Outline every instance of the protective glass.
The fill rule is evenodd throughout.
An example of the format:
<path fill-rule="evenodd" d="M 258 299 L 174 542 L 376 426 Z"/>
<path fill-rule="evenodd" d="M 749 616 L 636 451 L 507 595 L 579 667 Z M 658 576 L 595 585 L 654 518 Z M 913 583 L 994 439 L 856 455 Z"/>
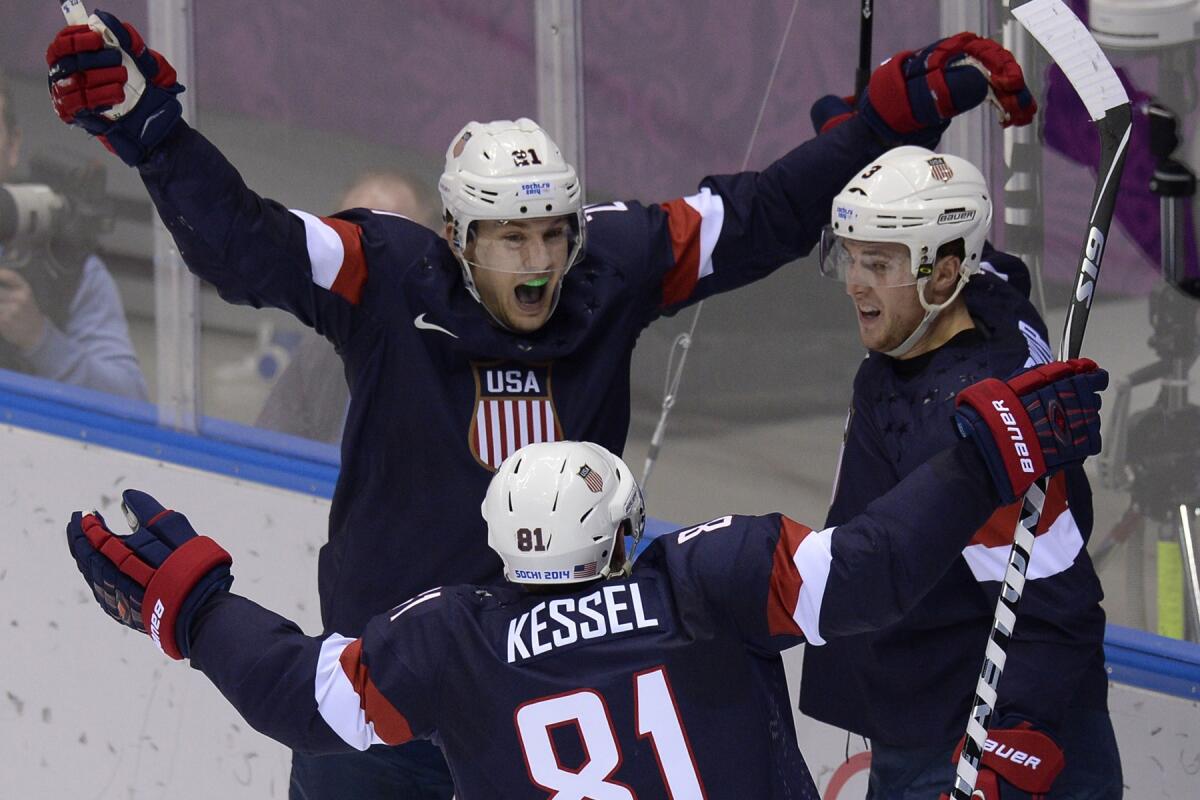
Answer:
<path fill-rule="evenodd" d="M 822 231 L 819 262 L 821 275 L 844 283 L 877 288 L 885 288 L 915 285 L 917 281 L 912 269 L 912 256 L 908 246 L 900 243 L 860 241 L 843 237 L 835 233 L 828 224 Z"/>
<path fill-rule="evenodd" d="M 529 275 L 531 280 L 548 279 L 555 273 L 564 273 L 581 255 L 583 238 L 580 234 L 578 220 L 575 214 L 555 218 L 540 218 L 527 220 L 472 222 L 467 237 L 467 262 L 474 268 L 500 273 Z"/>

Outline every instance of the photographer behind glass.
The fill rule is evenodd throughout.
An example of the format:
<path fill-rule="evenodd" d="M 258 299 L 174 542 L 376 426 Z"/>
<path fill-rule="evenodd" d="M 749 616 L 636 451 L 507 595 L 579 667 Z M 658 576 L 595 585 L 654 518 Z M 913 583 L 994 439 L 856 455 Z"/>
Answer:
<path fill-rule="evenodd" d="M 122 304 L 111 274 L 84 237 L 56 237 L 62 229 L 75 230 L 83 226 L 57 224 L 77 200 L 59 193 L 72 190 L 67 187 L 15 182 L 21 136 L 8 81 L 0 71 L 0 367 L 134 399 L 147 400 L 147 388 L 130 340 Z"/>

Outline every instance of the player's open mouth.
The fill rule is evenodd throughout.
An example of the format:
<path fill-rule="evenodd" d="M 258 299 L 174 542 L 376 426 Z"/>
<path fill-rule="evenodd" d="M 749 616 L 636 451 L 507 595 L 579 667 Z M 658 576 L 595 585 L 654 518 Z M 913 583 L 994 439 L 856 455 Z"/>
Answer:
<path fill-rule="evenodd" d="M 526 282 L 515 287 L 514 292 L 517 301 L 522 310 L 531 311 L 538 310 L 546 293 L 549 282 L 549 277 L 541 277 Z"/>
<path fill-rule="evenodd" d="M 874 319 L 878 318 L 881 312 L 879 309 L 872 306 L 858 305 L 856 307 L 860 320 L 867 322 L 873 321 Z"/>

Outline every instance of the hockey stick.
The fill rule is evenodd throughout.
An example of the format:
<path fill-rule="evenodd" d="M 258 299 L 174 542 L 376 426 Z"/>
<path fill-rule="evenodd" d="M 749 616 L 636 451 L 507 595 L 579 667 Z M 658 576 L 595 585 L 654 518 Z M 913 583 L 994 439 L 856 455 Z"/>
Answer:
<path fill-rule="evenodd" d="M 1103 52 L 1079 19 L 1059 0 L 1032 0 L 1013 11 L 1014 16 L 1046 50 L 1052 60 L 1059 65 L 1083 101 L 1093 121 L 1097 123 L 1101 144 L 1101 155 L 1085 241 L 1059 351 L 1059 358 L 1073 358 L 1079 355 L 1115 203 L 1131 129 L 1131 110 L 1127 95 Z M 995 613 L 951 796 L 955 800 L 970 800 L 973 793 L 1002 674 L 1031 555 L 1036 527 L 1041 515 L 1048 481 L 1043 478 L 1025 495 Z"/>
<path fill-rule="evenodd" d="M 865 90 L 872 71 L 871 57 L 873 25 L 873 0 L 861 0 L 860 7 L 860 29 L 859 62 L 855 77 L 855 86 L 854 97 L 855 103 L 859 100 Z"/>

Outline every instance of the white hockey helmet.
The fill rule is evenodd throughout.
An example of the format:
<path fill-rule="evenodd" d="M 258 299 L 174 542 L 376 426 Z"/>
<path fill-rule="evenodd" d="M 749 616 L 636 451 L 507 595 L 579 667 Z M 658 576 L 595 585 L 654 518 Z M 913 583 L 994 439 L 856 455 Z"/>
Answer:
<path fill-rule="evenodd" d="M 523 584 L 571 584 L 628 573 L 633 552 L 644 530 L 645 512 L 640 486 L 624 461 L 596 443 L 562 441 L 527 445 L 506 458 L 491 481 L 481 509 L 488 526 L 488 544 L 503 560 L 505 577 L 511 582 Z M 634 544 L 623 563 L 612 563 L 626 524 Z"/>
<path fill-rule="evenodd" d="M 564 160 L 558 147 L 538 124 L 526 117 L 514 121 L 470 122 L 453 138 L 446 154 L 445 167 L 438 184 L 446 221 L 452 224 L 452 247 L 463 271 L 465 286 L 476 299 L 481 302 L 470 267 L 489 267 L 467 262 L 465 251 L 472 234 L 472 225 L 479 220 L 512 221 L 523 219 L 569 216 L 572 238 L 564 273 L 582 258 L 586 241 L 581 184 L 573 167 Z"/>
<path fill-rule="evenodd" d="M 991 223 L 992 205 L 987 184 L 979 170 L 967 160 L 950 154 L 938 154 L 918 146 L 903 146 L 886 152 L 853 178 L 833 200 L 830 224 L 823 230 L 820 251 L 821 274 L 843 281 L 863 282 L 876 286 L 899 286 L 916 284 L 918 297 L 927 315 L 905 342 L 887 354 L 899 357 L 909 350 L 924 334 L 933 318 L 954 300 L 971 276 L 979 271 L 982 248 Z M 924 289 L 941 246 L 962 239 L 964 252 L 960 267 L 958 284 L 948 300 L 933 305 L 926 299 Z M 851 272 L 854 262 L 844 244 L 845 240 L 903 244 L 909 252 L 908 263 Z"/>

